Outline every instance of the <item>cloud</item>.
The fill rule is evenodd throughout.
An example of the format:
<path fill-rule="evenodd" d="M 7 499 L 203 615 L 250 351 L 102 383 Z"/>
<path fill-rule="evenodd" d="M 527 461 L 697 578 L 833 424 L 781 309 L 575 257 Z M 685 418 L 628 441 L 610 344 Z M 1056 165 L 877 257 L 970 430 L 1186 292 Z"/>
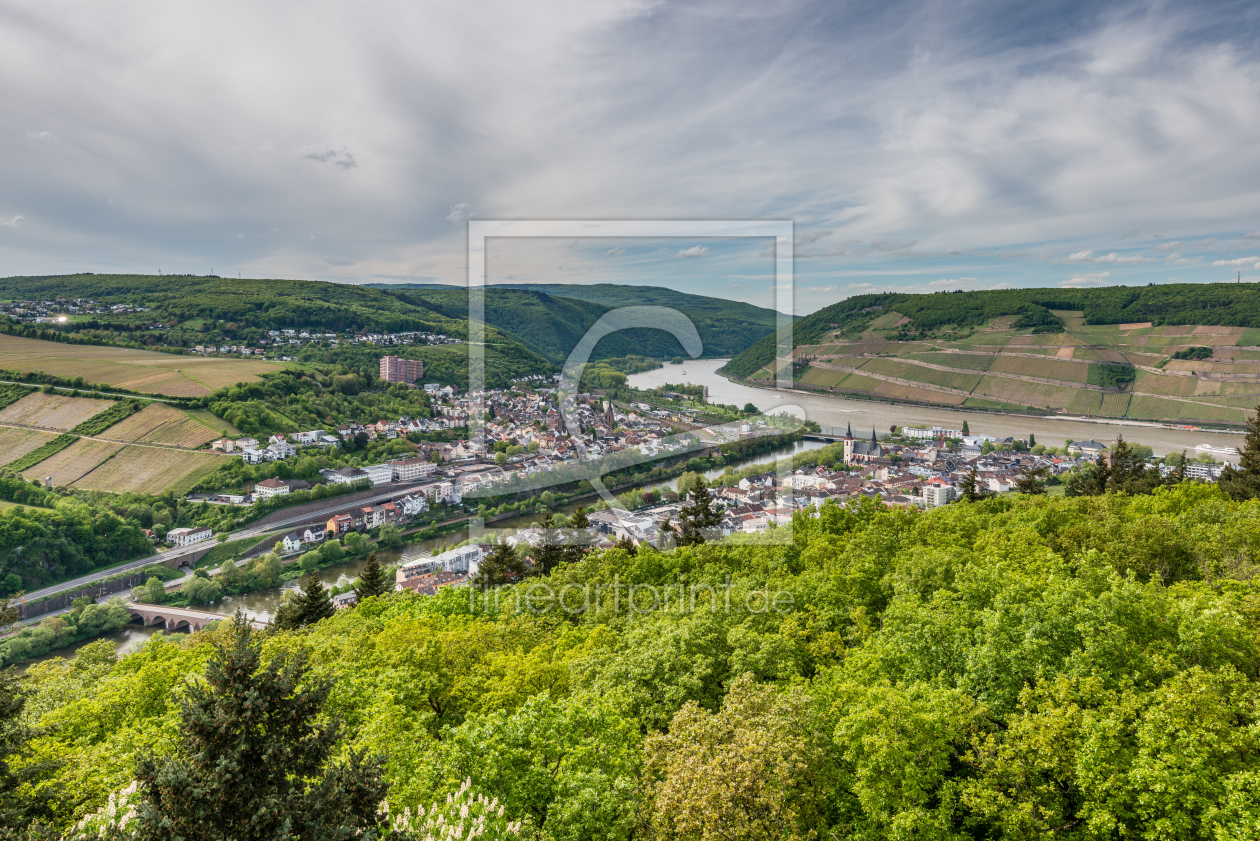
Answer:
<path fill-rule="evenodd" d="M 805 291 L 813 293 L 828 293 L 837 291 L 837 286 L 833 284 L 833 285 L 805 287 Z"/>
<path fill-rule="evenodd" d="M 1060 283 L 1061 287 L 1067 288 L 1093 286 L 1102 286 L 1109 285 L 1110 272 L 1104 271 L 1105 272 L 1082 274 L 1076 275 Z"/>
<path fill-rule="evenodd" d="M 626 248 L 616 247 L 607 250 L 606 253 L 607 256 L 618 256 L 622 255 L 626 253 Z"/>
<path fill-rule="evenodd" d="M 0 217 L 0 226 L 9 227 L 18 227 L 23 226 L 26 222 L 25 216 L 16 215 L 9 217 Z"/>
<path fill-rule="evenodd" d="M 1174 240 L 1158 244 L 1154 246 L 1154 250 L 1162 252 L 1168 252 L 1175 251 L 1182 247 L 1182 242 Z"/>
<path fill-rule="evenodd" d="M 709 253 L 709 248 L 702 246 L 694 246 L 689 248 L 678 251 L 676 256 L 680 258 L 692 258 L 704 256 Z"/>
<path fill-rule="evenodd" d="M 1211 265 L 1216 266 L 1221 266 L 1240 267 L 1245 266 L 1260 267 L 1260 257 L 1252 256 L 1225 260 L 1217 260 L 1212 262 Z"/>
<path fill-rule="evenodd" d="M 333 148 L 323 143 L 302 148 L 298 151 L 304 158 L 321 163 L 329 163 L 341 169 L 346 170 L 356 168 L 358 164 L 353 154 L 345 148 Z"/>
<path fill-rule="evenodd" d="M 461 223 L 465 221 L 469 218 L 469 205 L 466 203 L 460 203 L 452 206 L 446 215 L 445 219 L 452 222 Z"/>
<path fill-rule="evenodd" d="M 26 130 L 26 136 L 33 139 L 44 140 L 56 140 L 55 136 L 50 131 L 44 131 Z"/>
<path fill-rule="evenodd" d="M 797 238 L 794 245 L 795 248 L 801 248 L 812 244 L 835 233 L 831 228 L 826 230 L 814 231 Z"/>
<path fill-rule="evenodd" d="M 1096 256 L 1092 250 L 1083 250 L 1068 255 L 1067 262 L 1086 263 L 1098 263 L 1128 265 L 1150 262 L 1154 259 L 1140 255 L 1123 255 L 1113 252 Z"/>
<path fill-rule="evenodd" d="M 964 283 L 973 283 L 977 281 L 977 277 L 963 277 L 959 278 L 945 278 L 932 281 L 927 285 L 931 287 L 954 287 Z"/>

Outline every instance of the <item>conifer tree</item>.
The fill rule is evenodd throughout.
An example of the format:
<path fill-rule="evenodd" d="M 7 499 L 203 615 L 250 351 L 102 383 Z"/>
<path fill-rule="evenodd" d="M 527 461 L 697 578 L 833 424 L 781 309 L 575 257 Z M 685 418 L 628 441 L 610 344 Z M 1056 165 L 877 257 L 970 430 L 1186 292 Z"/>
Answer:
<path fill-rule="evenodd" d="M 1228 464 L 1218 480 L 1218 487 L 1236 501 L 1244 501 L 1260 497 L 1260 406 L 1257 406 L 1255 414 L 1249 419 L 1238 469 Z"/>
<path fill-rule="evenodd" d="M 376 552 L 370 553 L 357 581 L 355 588 L 357 599 L 361 602 L 368 598 L 379 596 L 389 592 L 390 586 L 377 559 Z"/>
<path fill-rule="evenodd" d="M 137 841 L 272 841 L 278 839 L 333 841 L 375 837 L 380 825 L 376 809 L 387 792 L 380 761 L 350 750 L 345 763 L 329 763 L 339 733 L 336 720 L 318 721 L 333 682 L 311 677 L 304 652 L 287 659 L 281 654 L 262 665 L 261 647 L 239 612 L 227 640 L 218 646 L 207 667 L 204 681 L 187 683 L 180 705 L 180 746 L 171 756 L 148 755 L 141 760 L 137 774 L 140 797 Z"/>
<path fill-rule="evenodd" d="M 637 547 L 633 541 L 625 534 L 616 541 L 616 548 L 621 549 L 631 556 L 637 556 Z"/>
<path fill-rule="evenodd" d="M 1045 465 L 1036 468 L 1030 467 L 1021 472 L 1020 477 L 1015 484 L 1014 489 L 1019 493 L 1032 495 L 1045 494 L 1044 482 L 1049 469 Z"/>
<path fill-rule="evenodd" d="M 329 591 L 324 587 L 317 572 L 312 571 L 303 577 L 301 594 L 297 600 L 302 626 L 309 626 L 321 620 L 332 616 L 335 612 Z"/>
<path fill-rule="evenodd" d="M 973 464 L 970 471 L 964 479 L 961 488 L 962 498 L 970 502 L 976 502 L 987 498 L 992 495 L 992 491 L 982 488 L 979 480 L 977 466 Z"/>
<path fill-rule="evenodd" d="M 713 504 L 713 498 L 703 477 L 697 477 L 698 481 L 693 484 L 687 494 L 687 502 L 679 508 L 680 524 L 678 542 L 679 546 L 702 544 L 705 540 L 704 532 L 717 526 L 721 521 L 721 514 Z"/>
<path fill-rule="evenodd" d="M 533 550 L 533 567 L 531 571 L 534 575 L 548 575 L 564 558 L 566 547 L 561 546 L 557 541 L 558 537 L 554 527 L 554 520 L 551 514 L 547 514 L 541 524 L 543 532 L 541 545 Z"/>
<path fill-rule="evenodd" d="M 962 435 L 966 436 L 970 436 L 969 424 L 967 420 L 964 420 L 961 431 Z"/>
<path fill-rule="evenodd" d="M 579 505 L 569 523 L 569 528 L 573 538 L 572 542 L 565 546 L 563 552 L 563 562 L 569 562 L 581 561 L 585 554 L 585 547 L 589 539 L 588 532 L 590 528 L 590 523 L 584 507 Z"/>
<path fill-rule="evenodd" d="M 479 564 L 477 575 L 472 581 L 473 585 L 485 589 L 495 588 L 524 577 L 526 573 L 526 568 L 512 547 L 505 542 L 499 542 Z"/>

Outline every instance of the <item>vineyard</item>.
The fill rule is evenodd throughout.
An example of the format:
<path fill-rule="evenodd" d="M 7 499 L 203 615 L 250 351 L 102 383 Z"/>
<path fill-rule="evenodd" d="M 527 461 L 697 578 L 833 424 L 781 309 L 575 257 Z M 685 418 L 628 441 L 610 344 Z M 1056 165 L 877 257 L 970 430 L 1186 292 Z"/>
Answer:
<path fill-rule="evenodd" d="M 64 432 L 69 431 L 90 418 L 114 405 L 111 401 L 35 392 L 0 410 L 0 424 L 10 424 L 37 427 Z"/>
<path fill-rule="evenodd" d="M 223 457 L 210 454 L 136 445 L 121 447 L 117 444 L 109 444 L 115 448 L 111 457 L 86 474 L 81 474 L 72 481 L 72 487 L 123 493 L 133 492 L 159 494 L 169 491 L 181 495 L 188 492 L 199 481 L 225 462 Z"/>
<path fill-rule="evenodd" d="M 219 437 L 215 429 L 184 411 L 163 404 L 153 403 L 109 428 L 106 434 L 111 439 L 133 442 L 163 444 L 191 449 L 195 449 Z"/>

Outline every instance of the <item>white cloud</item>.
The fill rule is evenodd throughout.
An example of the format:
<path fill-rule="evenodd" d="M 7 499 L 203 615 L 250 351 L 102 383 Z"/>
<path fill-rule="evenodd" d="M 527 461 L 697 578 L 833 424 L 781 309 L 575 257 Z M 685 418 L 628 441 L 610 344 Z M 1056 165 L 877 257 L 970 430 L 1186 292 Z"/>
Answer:
<path fill-rule="evenodd" d="M 814 286 L 806 287 L 806 291 L 813 293 L 828 293 L 837 291 L 837 286 L 833 284 L 834 285 L 818 286 Z"/>
<path fill-rule="evenodd" d="M 1150 262 L 1154 259 L 1138 254 L 1122 255 L 1115 252 L 1099 255 L 1095 255 L 1092 250 L 1084 250 L 1069 255 L 1066 262 L 1089 263 L 1100 263 L 1126 265 L 1138 264 Z"/>
<path fill-rule="evenodd" d="M 11 227 L 20 227 L 26 223 L 25 217 L 20 215 L 16 215 L 9 217 L 0 217 L 0 226 Z"/>
<path fill-rule="evenodd" d="M 709 253 L 709 248 L 702 246 L 692 246 L 690 248 L 679 250 L 676 256 L 680 258 L 692 258 L 704 256 Z"/>
<path fill-rule="evenodd" d="M 1244 257 L 1227 260 L 1217 260 L 1212 262 L 1211 265 L 1216 266 L 1225 266 L 1238 267 L 1247 266 L 1260 267 L 1260 257 L 1252 256 L 1248 257 Z"/>
<path fill-rule="evenodd" d="M 973 277 L 962 277 L 958 278 L 944 278 L 932 281 L 927 285 L 931 287 L 956 287 L 960 284 L 977 282 L 977 278 Z"/>
<path fill-rule="evenodd" d="M 460 203 L 452 206 L 446 215 L 445 219 L 452 222 L 461 223 L 465 221 L 469 218 L 469 205 L 466 203 Z"/>
<path fill-rule="evenodd" d="M 1068 262 L 1090 262 L 1093 258 L 1093 250 L 1085 250 L 1071 254 L 1067 259 Z"/>
<path fill-rule="evenodd" d="M 1065 288 L 1109 285 L 1110 272 L 1105 271 L 1098 273 L 1089 273 L 1076 275 L 1066 280 L 1061 282 L 1060 286 Z"/>
<path fill-rule="evenodd" d="M 607 250 L 606 253 L 607 256 L 619 256 L 625 254 L 626 250 L 620 247 L 616 247 Z"/>
<path fill-rule="evenodd" d="M 49 131 L 26 130 L 26 136 L 33 139 L 44 140 L 56 140 L 55 136 Z"/>

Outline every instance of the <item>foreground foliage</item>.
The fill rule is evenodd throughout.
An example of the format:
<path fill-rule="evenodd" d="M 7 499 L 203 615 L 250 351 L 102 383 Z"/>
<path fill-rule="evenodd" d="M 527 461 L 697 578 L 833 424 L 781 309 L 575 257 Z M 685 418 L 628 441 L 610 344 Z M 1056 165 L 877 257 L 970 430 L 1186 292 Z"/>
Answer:
<path fill-rule="evenodd" d="M 341 734 L 326 756 L 385 754 L 391 813 L 440 810 L 466 786 L 529 837 L 552 839 L 1058 838 L 1245 839 L 1260 832 L 1260 501 L 1233 501 L 1213 487 L 1186 483 L 1139 496 L 1004 496 L 917 513 L 885 511 L 872 502 L 797 517 L 792 544 L 692 545 L 672 552 L 604 550 L 489 593 L 445 590 L 435 597 L 390 594 L 295 631 L 268 633 L 260 657 L 306 658 L 308 687 L 329 686 L 319 721 L 337 721 Z M 86 647 L 78 659 L 32 665 L 24 720 L 46 732 L 30 741 L 19 767 L 59 760 L 22 785 L 27 802 L 45 804 L 57 826 L 70 827 L 132 781 L 142 756 L 184 762 L 192 689 L 227 630 L 175 642 L 158 638 L 116 663 L 107 643 Z"/>

